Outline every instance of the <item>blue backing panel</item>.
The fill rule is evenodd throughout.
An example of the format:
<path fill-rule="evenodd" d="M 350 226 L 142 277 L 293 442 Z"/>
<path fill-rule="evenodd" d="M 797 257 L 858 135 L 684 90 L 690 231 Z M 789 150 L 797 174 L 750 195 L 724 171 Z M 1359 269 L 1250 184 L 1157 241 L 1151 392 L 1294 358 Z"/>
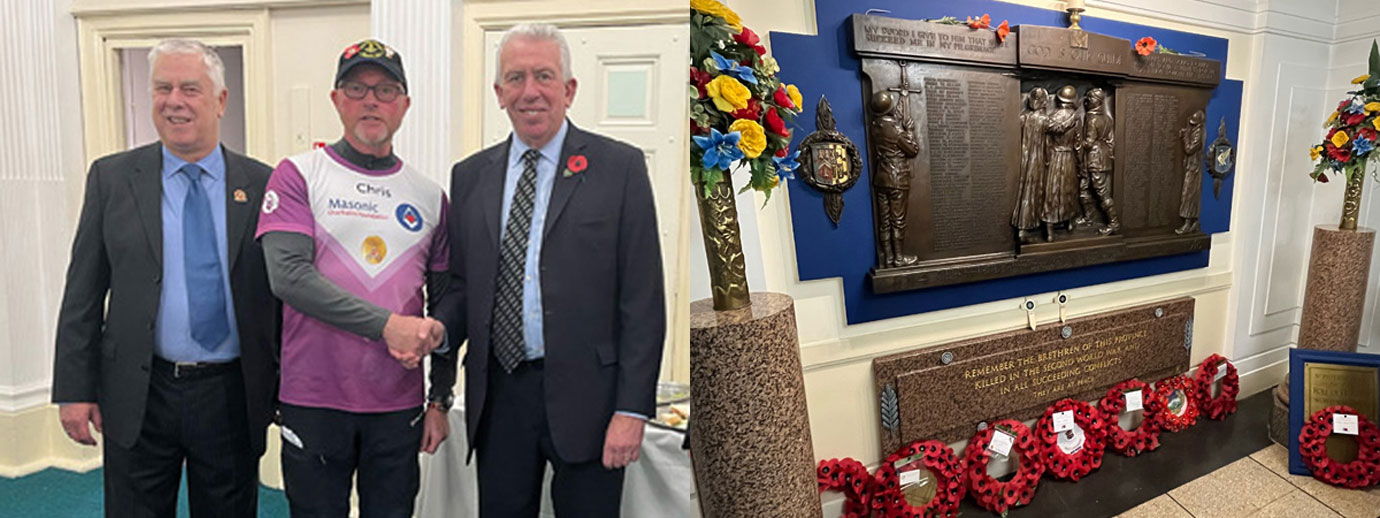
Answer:
<path fill-rule="evenodd" d="M 798 270 L 801 281 L 837 277 L 843 278 L 847 323 L 852 324 L 1159 274 L 1207 266 L 1209 251 L 1132 261 L 884 295 L 873 294 L 867 286 L 866 275 L 875 262 L 869 170 L 863 119 L 860 62 L 851 50 L 849 16 L 866 8 L 891 10 L 886 16 L 915 19 L 991 14 L 994 24 L 1007 19 L 1012 27 L 1022 24 L 1065 27 L 1064 13 L 988 0 L 965 1 L 957 8 L 953 2 L 894 0 L 878 0 L 864 4 L 843 0 L 815 0 L 818 36 L 771 32 L 773 55 L 781 66 L 780 79 L 800 87 L 805 111 L 795 121 L 794 135 L 802 137 L 814 129 L 816 105 L 821 95 L 828 98 L 840 131 L 859 145 L 864 165 L 860 181 L 844 195 L 844 211 L 837 229 L 825 216 L 822 195 L 799 181 L 787 182 Z M 1198 52 L 1223 62 L 1224 74 L 1228 43 L 1225 39 L 1121 22 L 1084 18 L 1082 24 L 1087 30 L 1134 41 L 1146 35 L 1175 50 Z M 1207 144 L 1215 138 L 1219 118 L 1227 116 L 1229 135 L 1235 145 L 1239 119 L 1242 84 L 1238 81 L 1224 81 L 1214 92 L 1207 111 Z M 1224 182 L 1220 201 L 1213 199 L 1210 176 L 1205 173 L 1201 222 L 1204 233 L 1227 231 L 1234 174 Z"/>

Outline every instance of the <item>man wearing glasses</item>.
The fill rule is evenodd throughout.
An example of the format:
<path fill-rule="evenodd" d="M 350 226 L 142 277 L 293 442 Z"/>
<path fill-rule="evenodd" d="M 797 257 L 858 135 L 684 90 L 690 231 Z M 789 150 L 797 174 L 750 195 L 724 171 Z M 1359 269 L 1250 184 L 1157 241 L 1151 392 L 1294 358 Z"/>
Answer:
<path fill-rule="evenodd" d="M 410 105 L 401 58 L 395 50 L 371 38 L 346 48 L 338 60 L 335 89 L 329 94 L 344 127 L 344 137 L 332 145 L 287 158 L 271 173 L 257 231 L 264 249 L 272 291 L 284 301 L 281 373 L 282 465 L 286 491 L 293 517 L 349 515 L 351 480 L 357 476 L 361 516 L 411 517 L 419 482 L 418 449 L 432 454 L 449 433 L 447 416 L 456 367 L 454 354 L 432 353 L 442 340 L 445 326 L 423 315 L 444 292 L 448 266 L 447 201 L 441 188 L 392 154 L 391 140 Z M 424 408 L 423 356 L 432 356 L 430 397 Z"/>

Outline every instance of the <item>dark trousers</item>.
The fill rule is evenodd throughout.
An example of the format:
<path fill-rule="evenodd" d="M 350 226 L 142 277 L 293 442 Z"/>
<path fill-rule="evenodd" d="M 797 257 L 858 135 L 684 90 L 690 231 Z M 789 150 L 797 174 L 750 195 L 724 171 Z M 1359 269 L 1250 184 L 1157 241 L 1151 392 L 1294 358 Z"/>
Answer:
<path fill-rule="evenodd" d="M 175 374 L 170 363 L 155 359 L 140 435 L 132 448 L 123 448 L 108 441 L 103 442 L 105 515 L 110 518 L 139 517 L 172 518 L 174 514 L 184 462 L 188 481 L 189 508 L 192 517 L 252 517 L 257 515 L 258 457 L 251 448 L 242 374 L 238 362 L 199 372 Z"/>
<path fill-rule="evenodd" d="M 615 518 L 619 516 L 624 469 L 609 470 L 603 467 L 601 459 L 577 463 L 564 462 L 555 451 L 545 410 L 543 361 L 539 360 L 522 363 L 509 375 L 495 361 L 490 360 L 487 403 L 479 428 L 477 447 L 479 504 L 481 518 L 535 518 L 539 512 L 546 465 L 549 461 L 554 470 L 551 494 L 557 518 Z"/>
<path fill-rule="evenodd" d="M 350 509 L 351 480 L 356 476 L 361 518 L 395 517 L 411 518 L 420 482 L 419 451 L 423 429 L 421 408 L 383 413 L 354 413 L 331 409 L 304 407 L 282 403 L 281 408 L 283 437 L 281 463 L 287 499 L 293 518 L 316 517 L 348 517 Z"/>

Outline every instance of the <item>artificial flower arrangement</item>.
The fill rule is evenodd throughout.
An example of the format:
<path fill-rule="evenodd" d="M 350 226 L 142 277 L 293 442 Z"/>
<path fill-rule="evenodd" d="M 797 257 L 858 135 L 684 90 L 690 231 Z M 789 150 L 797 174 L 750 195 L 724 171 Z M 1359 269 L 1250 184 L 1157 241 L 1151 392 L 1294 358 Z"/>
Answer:
<path fill-rule="evenodd" d="M 948 25 L 966 25 L 970 28 L 976 30 L 989 30 L 994 32 L 999 42 L 1004 42 L 1006 38 L 1011 32 L 1009 24 L 1007 20 L 1003 20 L 998 26 L 992 27 L 991 22 L 991 18 L 989 14 L 984 14 L 978 18 L 968 17 L 964 20 L 960 20 L 952 16 L 948 16 L 937 19 L 926 20 L 932 23 Z"/>
<path fill-rule="evenodd" d="M 1373 42 L 1369 60 L 1369 73 L 1353 79 L 1352 84 L 1359 85 L 1359 89 L 1349 92 L 1323 125 L 1327 131 L 1324 141 L 1310 149 L 1311 159 L 1318 162 L 1310 175 L 1316 182 L 1328 183 L 1328 172 L 1345 174 L 1348 180 L 1364 172 L 1365 166 L 1380 137 L 1380 48 Z"/>
<path fill-rule="evenodd" d="M 798 89 L 777 79 L 778 65 L 761 44 L 758 35 L 742 25 L 738 15 L 715 0 L 691 0 L 691 59 L 689 95 L 691 100 L 690 125 L 694 143 L 690 146 L 692 183 L 703 186 L 707 194 L 736 167 L 747 167 L 752 176 L 740 192 L 750 189 L 761 191 L 769 198 L 772 190 L 784 179 L 794 178 L 799 151 L 789 151 L 792 133 L 789 127 L 802 108 L 802 98 Z"/>

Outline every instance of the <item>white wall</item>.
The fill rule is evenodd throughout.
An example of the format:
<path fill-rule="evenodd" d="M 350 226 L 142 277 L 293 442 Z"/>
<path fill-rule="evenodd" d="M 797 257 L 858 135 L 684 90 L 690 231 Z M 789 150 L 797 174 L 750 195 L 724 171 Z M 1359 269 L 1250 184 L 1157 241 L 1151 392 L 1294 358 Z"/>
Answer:
<path fill-rule="evenodd" d="M 1342 192 L 1340 182 L 1317 186 L 1305 175 L 1311 170 L 1306 149 L 1322 135 L 1321 124 L 1353 77 L 1362 73 L 1370 38 L 1380 33 L 1380 4 L 1371 0 L 1090 0 L 1086 17 L 1105 18 L 1216 36 L 1229 39 L 1227 78 L 1245 81 L 1231 232 L 1213 235 L 1211 261 L 1207 268 L 1070 290 L 1072 315 L 1090 314 L 1177 296 L 1193 296 L 1197 302 L 1193 362 L 1215 352 L 1233 359 L 1242 375 L 1242 398 L 1280 382 L 1287 366 L 1287 349 L 1295 343 L 1312 226 L 1339 218 Z M 1026 319 L 1015 299 L 849 326 L 844 322 L 842 287 L 837 279 L 800 282 L 796 273 L 786 191 L 780 189 L 764 209 L 762 196 L 753 192 L 738 197 L 750 283 L 754 290 L 786 292 L 795 299 L 816 458 L 853 457 L 872 465 L 887 453 L 877 450 L 876 403 L 872 388 L 871 360 L 877 356 L 1022 327 Z M 743 17 L 744 25 L 765 36 L 770 30 L 814 34 L 813 0 L 730 0 L 726 3 Z M 702 249 L 691 260 L 691 290 L 701 298 L 707 297 L 709 282 Z M 1376 196 L 1369 194 L 1362 215 L 1363 226 L 1380 227 Z M 1018 4 L 1061 10 L 1064 2 L 1045 0 L 1007 0 Z M 1380 342 L 1380 324 L 1367 320 L 1363 341 Z M 1057 320 L 1057 309 L 1047 304 L 1036 311 L 1040 322 Z M 839 499 L 826 496 L 826 515 L 836 515 Z M 1031 298 L 1047 303 L 1054 294 L 1039 294 Z M 1380 291 L 1372 289 L 1371 309 Z M 1372 287 L 1380 276 L 1372 268 Z"/>

